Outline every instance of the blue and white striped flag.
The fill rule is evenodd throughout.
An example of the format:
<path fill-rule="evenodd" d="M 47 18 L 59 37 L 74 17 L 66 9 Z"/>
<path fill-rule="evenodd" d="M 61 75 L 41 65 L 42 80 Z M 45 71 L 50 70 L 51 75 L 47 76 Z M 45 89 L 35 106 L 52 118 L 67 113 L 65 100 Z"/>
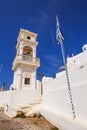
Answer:
<path fill-rule="evenodd" d="M 64 38 L 60 30 L 60 27 L 58 17 L 56 16 L 57 25 L 56 36 L 56 37 L 58 44 L 61 44 L 63 42 Z"/>

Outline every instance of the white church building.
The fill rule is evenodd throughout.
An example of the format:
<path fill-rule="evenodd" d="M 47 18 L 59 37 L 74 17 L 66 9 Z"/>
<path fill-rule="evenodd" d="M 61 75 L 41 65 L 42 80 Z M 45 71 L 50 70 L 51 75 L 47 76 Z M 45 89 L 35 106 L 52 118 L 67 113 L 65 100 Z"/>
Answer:
<path fill-rule="evenodd" d="M 41 85 L 39 81 L 36 81 L 36 71 L 37 69 L 40 65 L 40 59 L 36 57 L 36 50 L 38 43 L 36 40 L 37 36 L 38 35 L 27 30 L 21 29 L 18 36 L 17 40 L 16 51 L 17 49 L 15 60 L 14 58 L 12 69 L 14 72 L 13 82 L 11 86 L 9 91 L 4 91 L 0 92 L 0 106 L 3 107 L 8 106 L 10 113 L 12 112 L 10 111 L 18 111 L 22 109 L 20 108 L 27 106 L 27 107 L 31 104 L 35 102 L 36 104 L 40 103 L 41 99 Z"/>

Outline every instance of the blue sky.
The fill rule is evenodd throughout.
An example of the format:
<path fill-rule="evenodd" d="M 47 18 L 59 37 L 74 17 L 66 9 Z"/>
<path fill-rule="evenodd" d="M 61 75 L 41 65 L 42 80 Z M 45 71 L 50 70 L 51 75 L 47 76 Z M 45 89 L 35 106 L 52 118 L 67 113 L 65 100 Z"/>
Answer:
<path fill-rule="evenodd" d="M 87 0 L 0 0 L 0 64 L 2 64 L 2 69 L 0 69 L 0 87 L 2 86 L 3 82 L 7 82 L 6 87 L 8 89 L 13 80 L 13 71 L 11 70 L 12 66 L 12 63 L 14 59 L 16 52 L 15 45 L 16 47 L 18 32 L 19 34 L 20 28 L 22 28 L 27 29 L 38 34 L 37 40 L 39 44 L 37 48 L 37 55 L 41 60 L 41 66 L 38 70 L 38 72 L 42 72 L 47 76 L 53 76 L 53 78 L 58 71 L 58 68 L 63 65 L 61 50 L 60 46 L 57 45 L 56 38 L 56 15 L 58 15 L 60 23 L 61 28 L 65 39 L 64 42 L 65 49 L 66 55 L 67 55 L 71 56 L 73 52 L 75 55 L 81 52 L 81 47 L 85 44 L 87 43 Z"/>

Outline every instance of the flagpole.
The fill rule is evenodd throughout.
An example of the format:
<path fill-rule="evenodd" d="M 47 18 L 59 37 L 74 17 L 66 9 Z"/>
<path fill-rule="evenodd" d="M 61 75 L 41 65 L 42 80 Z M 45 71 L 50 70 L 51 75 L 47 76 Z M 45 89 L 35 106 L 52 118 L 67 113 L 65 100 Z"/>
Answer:
<path fill-rule="evenodd" d="M 69 78 L 67 66 L 66 62 L 65 53 L 63 41 L 64 39 L 62 33 L 61 34 L 59 23 L 58 18 L 56 15 L 57 25 L 56 37 L 58 44 L 62 45 L 61 46 L 61 49 L 62 53 L 63 61 L 65 69 L 66 78 L 67 82 L 68 90 L 70 98 L 71 105 L 73 114 L 74 121 L 76 117 L 75 109 L 74 107 L 73 100 L 71 91 L 71 87 Z"/>

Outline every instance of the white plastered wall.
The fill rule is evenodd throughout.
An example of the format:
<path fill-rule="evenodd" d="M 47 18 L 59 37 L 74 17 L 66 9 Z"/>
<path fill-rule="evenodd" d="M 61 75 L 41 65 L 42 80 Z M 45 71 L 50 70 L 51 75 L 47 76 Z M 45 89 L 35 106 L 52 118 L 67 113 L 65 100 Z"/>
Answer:
<path fill-rule="evenodd" d="M 57 78 L 54 79 L 48 83 L 44 86 L 43 101 L 43 108 L 47 108 L 49 111 L 53 111 L 56 115 L 66 115 L 64 116 L 73 118 L 72 109 L 70 101 L 69 92 L 67 86 L 68 88 L 66 80 L 65 72 L 64 71 L 62 72 L 58 74 L 57 73 Z M 87 104 L 86 100 L 87 96 L 87 66 L 80 69 L 76 69 L 75 71 L 70 71 L 69 73 L 69 77 L 71 86 L 71 90 L 73 99 L 74 107 L 75 105 L 76 118 L 80 120 L 81 121 L 86 123 L 87 119 Z"/>
<path fill-rule="evenodd" d="M 10 91 L 4 91 L 0 92 L 0 106 L 9 105 L 10 101 Z"/>

